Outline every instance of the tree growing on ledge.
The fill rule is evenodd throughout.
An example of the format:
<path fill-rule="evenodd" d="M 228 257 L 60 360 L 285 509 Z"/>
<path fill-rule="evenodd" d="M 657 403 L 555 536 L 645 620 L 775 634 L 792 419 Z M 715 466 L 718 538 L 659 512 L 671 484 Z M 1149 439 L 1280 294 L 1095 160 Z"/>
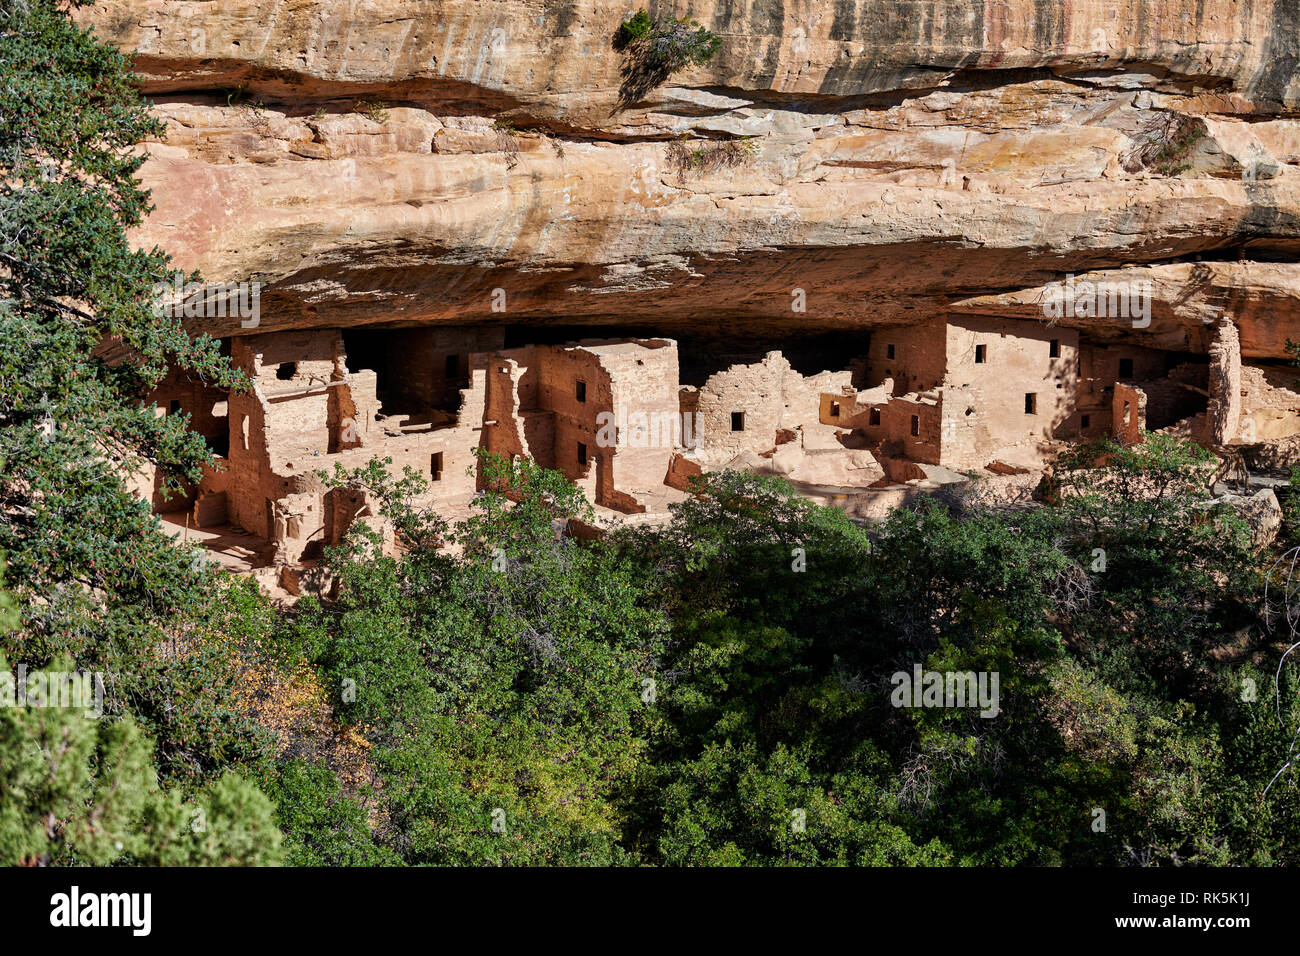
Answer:
<path fill-rule="evenodd" d="M 237 622 L 213 623 L 221 612 L 220 590 L 194 554 L 172 545 L 145 502 L 128 490 L 122 474 L 134 464 L 151 463 L 173 476 L 195 478 L 210 454 L 183 416 L 158 417 L 146 398 L 171 365 L 221 386 L 237 386 L 239 379 L 212 339 L 191 339 L 178 319 L 156 314 L 154 285 L 172 277 L 163 251 L 131 249 L 126 231 L 142 222 L 152 206 L 135 176 L 145 159 L 137 145 L 163 130 L 137 92 L 126 58 L 71 22 L 67 12 L 81 1 L 31 0 L 0 6 L 0 548 L 22 619 L 0 642 L 12 665 L 39 667 L 58 657 L 108 675 L 106 707 L 111 714 L 133 713 L 154 737 L 163 775 L 202 779 L 234 756 L 255 751 L 249 731 L 221 699 L 215 664 L 207 657 L 202 668 L 184 651 L 188 640 L 214 648 L 238 629 Z"/>
<path fill-rule="evenodd" d="M 623 52 L 625 59 L 622 70 L 624 81 L 621 91 L 621 99 L 624 104 L 634 102 L 650 90 L 666 81 L 672 74 L 690 66 L 700 66 L 709 62 L 721 48 L 721 38 L 693 20 L 655 20 L 643 9 L 622 23 L 615 37 L 615 48 Z"/>

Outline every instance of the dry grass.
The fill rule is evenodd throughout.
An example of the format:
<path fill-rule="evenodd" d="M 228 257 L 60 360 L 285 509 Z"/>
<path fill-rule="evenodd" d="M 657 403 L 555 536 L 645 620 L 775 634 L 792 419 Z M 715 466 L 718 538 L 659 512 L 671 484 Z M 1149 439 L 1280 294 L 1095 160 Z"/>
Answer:
<path fill-rule="evenodd" d="M 666 153 L 671 166 L 683 177 L 712 174 L 724 169 L 734 168 L 752 162 L 758 151 L 757 145 L 753 140 L 710 141 L 698 147 L 692 147 L 689 141 L 683 139 L 673 143 Z"/>

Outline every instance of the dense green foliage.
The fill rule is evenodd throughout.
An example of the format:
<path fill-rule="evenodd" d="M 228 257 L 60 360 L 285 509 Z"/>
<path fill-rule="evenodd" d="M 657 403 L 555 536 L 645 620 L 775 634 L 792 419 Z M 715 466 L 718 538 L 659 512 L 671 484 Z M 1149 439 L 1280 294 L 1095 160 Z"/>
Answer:
<path fill-rule="evenodd" d="M 326 605 L 308 599 L 300 603 L 290 641 L 317 662 L 325 685 L 336 693 L 338 719 L 363 729 L 375 746 L 369 756 L 384 781 L 372 796 L 382 820 L 376 839 L 411 863 L 552 862 L 617 862 L 624 858 L 613 795 L 634 783 L 655 711 L 643 702 L 642 680 L 654 677 L 667 628 L 665 617 L 649 600 L 635 562 L 608 548 L 586 548 L 556 534 L 553 524 L 590 511 L 580 493 L 558 473 L 489 460 L 487 474 L 520 498 L 513 506 L 502 490 L 483 495 L 476 515 L 454 528 L 407 505 L 417 477 L 392 481 L 378 464 L 342 478 L 373 493 L 410 551 L 398 559 L 382 555 L 378 534 L 362 528 L 330 559 L 340 585 L 339 600 Z M 433 549 L 443 541 L 456 545 L 458 558 Z"/>
<path fill-rule="evenodd" d="M 10 675 L 8 661 L 0 654 L 0 831 L 0 865 L 103 864 L 120 861 L 163 866 L 200 865 L 267 865 L 279 862 L 281 835 L 273 821 L 273 805 L 256 789 L 232 771 L 189 800 L 176 791 L 160 792 L 149 746 L 131 716 L 116 720 L 96 719 L 90 682 L 77 683 L 66 660 L 49 670 Z M 15 695 L 22 688 L 25 706 L 15 706 Z"/>
<path fill-rule="evenodd" d="M 702 65 L 711 60 L 721 46 L 721 38 L 692 20 L 653 20 L 643 8 L 620 26 L 618 41 L 622 46 L 635 48 L 638 56 L 662 69 L 669 74 L 690 65 Z"/>
<path fill-rule="evenodd" d="M 338 692 L 337 713 L 372 739 L 375 788 L 363 796 L 377 816 L 374 845 L 409 863 L 962 864 L 1288 863 L 1296 846 L 1296 783 L 1288 773 L 1261 804 L 1262 789 L 1281 765 L 1299 712 L 1290 680 L 1279 724 L 1258 613 L 1260 573 L 1239 518 L 1203 507 L 1204 451 L 1155 435 L 1137 449 L 1097 443 L 1059 462 L 1051 507 L 961 515 L 926 499 L 869 530 L 801 498 L 779 480 L 731 473 L 713 476 L 676 510 L 671 526 L 622 532 L 583 545 L 554 532 L 586 506 L 561 475 L 489 459 L 490 486 L 474 517 L 453 528 L 408 506 L 422 484 L 415 474 L 394 482 L 379 464 L 336 480 L 369 490 L 409 551 L 385 557 L 374 532 L 362 530 L 328 558 L 341 586 L 337 602 L 300 604 L 291 637 Z M 925 670 L 998 672 L 1001 708 L 993 718 L 961 708 L 898 708 L 891 703 L 891 678 L 920 664 Z M 1246 633 L 1257 654 L 1230 651 Z"/>
<path fill-rule="evenodd" d="M 178 320 L 156 315 L 154 285 L 172 277 L 163 252 L 133 250 L 125 235 L 151 208 L 134 175 L 144 158 L 131 147 L 162 129 L 138 95 L 125 58 L 70 22 L 64 4 L 33 0 L 0 7 L 0 546 L 19 619 L 0 632 L 0 651 L 14 667 L 41 668 L 58 660 L 103 675 L 106 725 L 80 727 L 73 738 L 86 762 L 105 745 L 121 748 L 133 784 L 128 811 L 134 821 L 148 804 L 155 834 L 169 829 L 187 795 L 215 785 L 228 770 L 257 767 L 267 753 L 263 733 L 231 700 L 236 652 L 257 622 L 257 592 L 227 584 L 163 534 L 147 503 L 128 489 L 125 478 L 148 463 L 173 479 L 193 478 L 210 455 L 183 415 L 158 417 L 147 395 L 171 366 L 222 386 L 240 383 L 213 340 L 191 339 Z M 56 832 L 75 825 L 74 803 L 112 768 L 101 766 L 88 777 L 69 763 L 67 787 L 42 795 L 4 789 L 2 813 L 68 806 L 67 823 L 50 822 L 55 858 L 73 852 L 104 860 L 107 845 L 139 859 L 196 860 L 175 838 L 146 847 L 127 839 L 73 843 Z M 71 733 L 71 727 L 42 721 L 9 720 L 9 735 Z M 257 807 L 260 799 L 221 790 L 222 807 Z M 154 767 L 165 783 L 187 788 L 164 797 L 152 792 Z M 248 861 L 253 851 L 243 847 L 226 855 Z M 21 766 L 38 766 L 44 757 L 28 755 Z"/>

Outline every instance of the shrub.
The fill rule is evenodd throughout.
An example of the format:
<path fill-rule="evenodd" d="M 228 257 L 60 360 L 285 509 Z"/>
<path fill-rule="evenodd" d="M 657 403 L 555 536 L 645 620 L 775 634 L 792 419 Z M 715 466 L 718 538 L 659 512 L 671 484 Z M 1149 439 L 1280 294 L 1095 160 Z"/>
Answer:
<path fill-rule="evenodd" d="M 648 39 L 654 28 L 654 21 L 643 8 L 620 26 L 619 37 L 624 43 Z"/>
<path fill-rule="evenodd" d="M 497 134 L 498 147 L 505 157 L 507 169 L 514 169 L 518 164 L 519 149 L 517 138 L 520 132 L 513 124 L 505 120 L 498 119 L 493 121 L 493 128 Z"/>
<path fill-rule="evenodd" d="M 1135 138 L 1135 145 L 1123 158 L 1122 165 L 1128 172 L 1137 172 L 1144 168 L 1163 176 L 1176 176 L 1191 168 L 1190 163 L 1184 162 L 1198 142 L 1207 135 L 1203 123 L 1191 117 L 1170 113 L 1157 116 L 1143 126 Z"/>
<path fill-rule="evenodd" d="M 679 20 L 655 27 L 644 40 L 646 57 L 652 62 L 663 67 L 670 74 L 691 65 L 704 65 L 716 54 L 721 45 L 720 38 L 694 21 Z"/>
<path fill-rule="evenodd" d="M 674 143 L 669 147 L 667 155 L 672 166 L 683 176 L 692 173 L 710 173 L 721 169 L 732 168 L 752 160 L 758 151 L 757 144 L 750 140 L 711 142 L 694 149 L 683 139 Z"/>
<path fill-rule="evenodd" d="M 624 52 L 622 99 L 625 103 L 633 101 L 663 82 L 672 74 L 689 66 L 705 65 L 721 48 L 721 38 L 692 19 L 654 21 L 644 10 L 640 10 L 621 25 L 615 37 L 615 48 Z"/>
<path fill-rule="evenodd" d="M 354 111 L 363 115 L 374 122 L 381 124 L 386 123 L 389 117 L 388 109 L 385 103 L 381 101 L 357 100 L 353 107 Z"/>

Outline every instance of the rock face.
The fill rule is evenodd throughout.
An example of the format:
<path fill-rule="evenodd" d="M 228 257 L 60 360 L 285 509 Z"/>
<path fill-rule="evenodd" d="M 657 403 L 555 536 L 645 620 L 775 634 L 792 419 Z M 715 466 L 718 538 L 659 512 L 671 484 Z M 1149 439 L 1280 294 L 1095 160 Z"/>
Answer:
<path fill-rule="evenodd" d="M 648 1 L 652 17 L 690 17 L 722 39 L 715 58 L 646 86 L 614 36 L 634 7 L 597 0 L 111 0 L 80 9 L 79 20 L 130 53 L 168 129 L 141 173 L 158 207 L 136 239 L 161 246 L 212 282 L 260 282 L 260 312 L 251 326 L 237 315 L 195 314 L 191 328 L 224 338 L 260 385 L 252 407 L 198 416 L 245 451 L 236 418 L 265 423 L 250 476 L 271 502 L 228 503 L 256 533 L 305 540 L 317 525 L 327 539 L 364 504 L 323 500 L 316 483 L 286 474 L 293 454 L 373 451 L 373 439 L 343 440 L 342 423 L 356 418 L 449 481 L 454 449 L 409 437 L 416 430 L 513 428 L 537 410 L 578 421 L 519 392 L 526 369 L 550 367 L 516 350 L 591 337 L 677 341 L 682 414 L 700 414 L 716 459 L 750 456 L 833 497 L 837 486 L 920 480 L 925 467 L 1031 469 L 1046 442 L 1168 428 L 1279 468 L 1300 457 L 1300 386 L 1285 360 L 1300 334 L 1300 0 L 1116 0 L 1046 4 L 1024 0 Z M 676 489 L 711 458 L 676 448 L 653 459 Z M 311 413 L 278 409 L 279 394 L 313 396 Z"/>
<path fill-rule="evenodd" d="M 1044 289 L 1071 272 L 1153 284 L 1152 321 L 1142 330 L 1083 316 L 1067 320 L 1099 337 L 1204 353 L 1219 313 L 1231 312 L 1247 356 L 1282 358 L 1288 330 L 1300 338 L 1298 81 L 1300 1 L 1158 0 L 1056 4 L 1005 2 L 648 3 L 652 15 L 689 15 L 723 38 L 716 58 L 630 100 L 613 37 L 629 8 L 603 0 L 463 2 L 292 0 L 114 0 L 83 9 L 79 18 L 135 57 L 170 131 L 143 172 L 159 206 L 139 240 L 159 243 L 214 281 L 262 280 L 264 330 L 378 323 L 494 322 L 492 290 L 504 289 L 508 321 L 526 324 L 645 324 L 662 334 L 774 338 L 913 321 L 951 309 L 1038 318 Z M 708 170 L 681 158 L 750 136 L 743 162 Z M 205 331 L 231 335 L 231 323 L 208 322 Z"/>
<path fill-rule="evenodd" d="M 1284 515 L 1275 492 L 1272 488 L 1264 488 L 1249 496 L 1228 494 L 1210 500 L 1207 504 L 1212 507 L 1217 506 L 1226 506 L 1234 509 L 1250 528 L 1252 546 L 1257 550 L 1263 549 L 1273 542 L 1281 527 Z"/>

